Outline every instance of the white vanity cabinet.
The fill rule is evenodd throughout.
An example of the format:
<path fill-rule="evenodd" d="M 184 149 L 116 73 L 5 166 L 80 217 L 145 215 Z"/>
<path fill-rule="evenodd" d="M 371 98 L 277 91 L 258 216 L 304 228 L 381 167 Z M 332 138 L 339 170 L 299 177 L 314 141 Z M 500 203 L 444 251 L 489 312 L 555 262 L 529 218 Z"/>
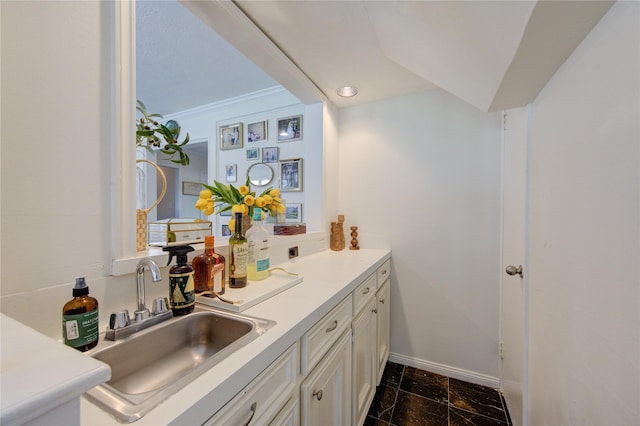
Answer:
<path fill-rule="evenodd" d="M 219 411 L 203 424 L 208 425 L 242 426 L 249 425 L 277 425 L 296 424 L 298 395 L 297 388 L 297 377 L 299 353 L 297 342 L 283 353 L 280 357 L 258 376 Z M 291 411 L 290 416 L 287 409 Z"/>
<path fill-rule="evenodd" d="M 377 382 L 377 321 L 376 308 L 377 302 L 375 297 L 377 285 L 377 275 L 374 273 L 353 291 L 354 309 L 355 317 L 352 323 L 353 343 L 352 366 L 352 425 L 362 425 L 374 396 Z"/>

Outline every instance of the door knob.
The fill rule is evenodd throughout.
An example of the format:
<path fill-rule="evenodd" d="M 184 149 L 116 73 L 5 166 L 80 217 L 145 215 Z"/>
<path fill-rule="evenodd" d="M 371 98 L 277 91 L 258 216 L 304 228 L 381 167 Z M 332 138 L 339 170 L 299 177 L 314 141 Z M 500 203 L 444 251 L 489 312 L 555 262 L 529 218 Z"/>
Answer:
<path fill-rule="evenodd" d="M 519 267 L 512 266 L 514 265 L 510 265 L 506 267 L 506 273 L 509 275 L 519 275 L 522 279 L 523 275 L 523 270 L 522 265 L 517 266 Z"/>

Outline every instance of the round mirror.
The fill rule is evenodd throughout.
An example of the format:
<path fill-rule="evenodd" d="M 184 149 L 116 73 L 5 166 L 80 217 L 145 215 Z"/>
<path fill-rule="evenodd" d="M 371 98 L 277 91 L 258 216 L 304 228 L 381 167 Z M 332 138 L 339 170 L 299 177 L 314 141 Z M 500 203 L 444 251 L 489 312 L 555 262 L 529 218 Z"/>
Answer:
<path fill-rule="evenodd" d="M 256 163 L 249 167 L 247 174 L 252 185 L 261 187 L 269 184 L 273 180 L 274 173 L 271 167 L 264 163 Z"/>

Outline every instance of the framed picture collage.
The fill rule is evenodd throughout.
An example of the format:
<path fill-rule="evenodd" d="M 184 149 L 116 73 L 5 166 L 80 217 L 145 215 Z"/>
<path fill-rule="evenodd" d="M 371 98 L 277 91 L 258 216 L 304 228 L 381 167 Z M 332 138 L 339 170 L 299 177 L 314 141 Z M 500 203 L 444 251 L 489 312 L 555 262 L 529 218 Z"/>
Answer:
<path fill-rule="evenodd" d="M 272 180 L 264 180 L 265 169 L 269 167 L 269 172 L 274 179 L 279 181 L 278 187 L 282 193 L 303 191 L 303 158 L 280 158 L 281 153 L 278 144 L 303 140 L 303 114 L 282 117 L 271 121 L 265 120 L 246 123 L 238 122 L 218 126 L 218 146 L 220 151 L 243 150 L 241 155 L 237 152 L 232 156 L 222 156 L 230 158 L 238 162 L 224 164 L 224 180 L 228 183 L 244 182 L 243 170 L 247 170 L 252 186 L 265 187 L 271 186 Z M 302 223 L 302 203 L 287 203 L 286 222 Z M 231 232 L 226 224 L 221 224 L 220 232 L 223 237 Z M 275 140 L 274 146 L 264 146 L 264 142 L 270 142 L 270 125 L 273 126 L 271 140 Z M 254 179 L 251 174 L 255 171 L 261 170 L 261 174 Z M 259 187 L 256 192 L 261 192 Z"/>

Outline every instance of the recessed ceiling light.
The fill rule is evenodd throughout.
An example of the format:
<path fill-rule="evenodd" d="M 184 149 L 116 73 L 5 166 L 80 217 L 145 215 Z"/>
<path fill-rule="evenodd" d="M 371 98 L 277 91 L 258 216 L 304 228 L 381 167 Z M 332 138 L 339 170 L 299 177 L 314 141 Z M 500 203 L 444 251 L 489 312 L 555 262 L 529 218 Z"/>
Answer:
<path fill-rule="evenodd" d="M 342 97 L 352 97 L 357 95 L 358 91 L 359 90 L 355 87 L 351 86 L 346 86 L 342 87 L 337 90 L 337 94 Z"/>

